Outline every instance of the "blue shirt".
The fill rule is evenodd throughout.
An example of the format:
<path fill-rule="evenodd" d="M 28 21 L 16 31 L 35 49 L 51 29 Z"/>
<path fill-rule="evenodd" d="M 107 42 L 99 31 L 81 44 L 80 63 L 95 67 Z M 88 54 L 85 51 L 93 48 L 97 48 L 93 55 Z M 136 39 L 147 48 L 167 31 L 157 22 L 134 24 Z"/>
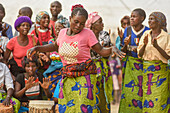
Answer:
<path fill-rule="evenodd" d="M 135 31 L 133 31 L 132 27 L 131 27 L 131 43 L 130 44 L 131 46 L 137 46 L 134 40 L 135 38 L 137 38 L 137 34 L 135 33 Z M 127 28 L 129 28 L 127 27 L 127 28 L 126 27 L 124 32 L 122 44 L 124 45 L 124 39 L 129 36 L 127 36 Z M 138 57 L 136 52 L 131 51 L 132 57 L 134 57 L 137 58 Z M 142 35 L 147 30 L 151 29 L 147 27 L 145 25 L 143 31 L 141 31 L 142 32 Z M 140 32 L 140 31 L 139 32 Z M 140 34 L 140 33 L 139 33 Z M 141 37 L 140 37 L 141 38 Z"/>

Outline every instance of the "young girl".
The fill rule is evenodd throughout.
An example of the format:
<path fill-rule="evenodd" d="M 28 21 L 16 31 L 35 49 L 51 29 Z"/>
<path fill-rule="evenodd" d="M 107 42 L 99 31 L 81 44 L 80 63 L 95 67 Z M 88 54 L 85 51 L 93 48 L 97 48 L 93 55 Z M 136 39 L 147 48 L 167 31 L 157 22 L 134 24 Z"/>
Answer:
<path fill-rule="evenodd" d="M 50 18 L 49 14 L 45 11 L 43 11 L 39 12 L 36 16 L 36 23 L 40 25 L 41 26 L 37 27 L 35 25 L 35 29 L 30 33 L 37 37 L 40 45 L 48 44 L 48 41 L 52 38 L 50 30 L 51 29 L 47 26 L 49 26 Z"/>
<path fill-rule="evenodd" d="M 70 17 L 70 28 L 66 28 L 61 30 L 58 37 L 57 41 L 53 44 L 50 44 L 42 46 L 37 46 L 29 50 L 27 55 L 29 57 L 37 51 L 46 51 L 44 52 L 51 51 L 58 51 L 64 67 L 62 69 L 62 79 L 60 85 L 59 99 L 58 100 L 59 112 L 71 112 L 75 113 L 82 112 L 97 112 L 96 105 L 96 74 L 97 72 L 96 67 L 93 61 L 90 56 L 90 49 L 92 48 L 98 53 L 102 56 L 106 56 L 105 57 L 109 56 L 112 52 L 112 48 L 103 48 L 98 42 L 95 36 L 91 30 L 84 28 L 88 15 L 87 11 L 83 8 L 77 7 L 73 9 L 73 10 Z"/>
<path fill-rule="evenodd" d="M 43 90 L 48 98 L 52 97 L 51 96 L 51 94 L 48 88 L 49 88 L 49 80 L 47 78 L 43 78 L 41 74 L 36 72 L 36 69 L 37 71 L 39 65 L 37 60 L 38 60 L 34 55 L 32 60 L 30 60 L 26 57 L 24 57 L 22 61 L 22 65 L 26 72 L 24 73 L 19 74 L 16 79 L 15 88 L 14 96 L 20 100 L 21 104 L 21 108 L 20 110 L 24 107 L 28 107 L 23 105 L 26 104 L 28 104 L 28 101 L 31 100 L 41 100 L 42 98 Z"/>

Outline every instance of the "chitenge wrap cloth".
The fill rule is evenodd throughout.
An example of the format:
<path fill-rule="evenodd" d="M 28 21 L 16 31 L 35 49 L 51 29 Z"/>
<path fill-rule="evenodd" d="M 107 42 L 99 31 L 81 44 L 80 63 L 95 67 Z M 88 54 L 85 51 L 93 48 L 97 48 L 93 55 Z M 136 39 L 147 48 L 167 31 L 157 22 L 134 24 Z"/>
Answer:
<path fill-rule="evenodd" d="M 170 80 L 169 82 L 170 75 L 169 71 L 170 69 L 167 64 L 162 63 L 162 61 L 154 60 L 156 61 L 144 61 L 143 64 L 143 82 L 142 86 L 143 92 L 143 97 L 142 104 L 143 112 L 141 113 L 170 113 L 170 89 L 169 84 L 170 86 Z M 135 104 L 134 105 L 135 107 Z"/>
<path fill-rule="evenodd" d="M 64 76 L 74 78 L 72 77 L 76 77 L 92 74 L 97 74 L 96 66 L 94 62 L 92 61 L 94 60 L 89 59 L 85 62 L 84 62 L 77 64 L 73 64 L 67 65 L 62 68 L 62 75 Z"/>
<path fill-rule="evenodd" d="M 141 107 L 143 96 L 142 87 L 143 77 L 143 73 L 142 75 L 143 69 L 143 60 L 141 59 L 130 56 L 126 56 L 123 60 L 123 65 L 122 71 L 123 75 L 122 84 L 122 89 L 120 105 L 119 109 L 119 113 L 142 113 L 142 105 Z M 134 107 L 134 103 L 137 103 L 136 107 L 135 105 Z"/>
<path fill-rule="evenodd" d="M 62 68 L 62 78 L 60 84 L 59 96 L 58 101 L 59 112 L 62 113 L 66 112 L 73 113 L 87 113 L 85 112 L 93 113 L 97 112 L 96 99 L 96 80 L 97 82 L 96 73 L 97 73 L 95 63 L 94 65 L 93 61 L 90 59 L 85 62 L 78 64 L 74 64 L 68 65 Z"/>

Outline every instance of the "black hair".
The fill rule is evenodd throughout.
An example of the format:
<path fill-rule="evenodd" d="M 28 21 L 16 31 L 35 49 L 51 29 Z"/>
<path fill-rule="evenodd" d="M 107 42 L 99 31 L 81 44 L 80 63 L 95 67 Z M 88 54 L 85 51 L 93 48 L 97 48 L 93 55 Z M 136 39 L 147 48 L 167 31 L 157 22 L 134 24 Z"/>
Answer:
<path fill-rule="evenodd" d="M 5 15 L 5 10 L 4 6 L 0 3 L 0 10 L 2 10 Z"/>
<path fill-rule="evenodd" d="M 132 12 L 136 11 L 137 12 L 138 12 L 140 16 L 144 17 L 144 18 L 143 22 L 145 20 L 146 16 L 146 14 L 144 10 L 140 8 L 136 8 L 138 9 L 134 9 Z"/>
<path fill-rule="evenodd" d="M 55 3 L 60 5 L 62 8 L 62 4 L 58 1 L 53 1 L 51 4 Z"/>
<path fill-rule="evenodd" d="M 40 65 L 38 61 L 38 59 L 36 55 L 33 55 L 32 58 L 32 60 L 28 59 L 27 56 L 23 57 L 21 62 L 22 64 L 22 68 L 25 69 L 26 64 L 29 64 L 29 62 L 35 63 L 38 68 Z"/>
<path fill-rule="evenodd" d="M 31 13 L 30 17 L 31 15 L 32 17 L 33 12 L 31 8 L 27 6 L 25 7 L 23 7 L 19 10 L 24 10 L 24 13 Z M 25 16 L 27 16 L 26 14 Z"/>
<path fill-rule="evenodd" d="M 84 8 L 80 7 L 75 7 L 77 8 L 74 8 L 71 14 L 71 18 L 72 17 L 76 15 L 81 15 L 85 16 L 86 20 L 88 19 L 88 13 Z"/>
<path fill-rule="evenodd" d="M 126 16 L 123 17 L 120 22 L 121 22 L 122 25 L 123 21 L 123 20 L 127 19 L 130 24 L 130 17 L 126 15 Z"/>

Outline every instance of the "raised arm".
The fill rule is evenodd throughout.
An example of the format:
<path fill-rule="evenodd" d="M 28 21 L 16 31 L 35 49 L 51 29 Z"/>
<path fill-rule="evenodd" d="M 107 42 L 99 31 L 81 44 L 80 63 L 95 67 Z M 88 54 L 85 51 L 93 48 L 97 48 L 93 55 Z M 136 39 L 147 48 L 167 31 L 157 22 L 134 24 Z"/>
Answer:
<path fill-rule="evenodd" d="M 108 48 L 103 47 L 98 43 L 93 46 L 92 47 L 93 50 L 97 53 L 104 57 L 107 57 L 111 55 L 112 51 L 111 47 L 106 47 Z"/>
<path fill-rule="evenodd" d="M 30 58 L 31 58 L 31 56 L 37 52 L 47 52 L 58 51 L 58 47 L 57 44 L 49 44 L 41 46 L 36 46 L 32 48 L 27 51 L 27 57 Z"/>
<path fill-rule="evenodd" d="M 141 49 L 139 51 L 139 57 L 142 57 L 144 53 L 146 46 L 148 43 L 148 35 L 146 35 L 143 40 L 143 45 Z"/>
<path fill-rule="evenodd" d="M 35 82 L 34 79 L 34 77 L 29 77 L 27 83 L 26 83 L 24 88 L 21 89 L 21 84 L 20 83 L 16 81 L 15 86 L 14 96 L 17 98 L 22 97 L 25 93 L 25 91 L 33 86 Z"/>
<path fill-rule="evenodd" d="M 158 44 L 156 39 L 153 39 L 152 42 L 153 45 L 159 52 L 164 58 L 168 60 L 169 58 L 170 60 L 170 57 Z"/>
<path fill-rule="evenodd" d="M 124 57 L 125 53 L 123 53 L 118 49 L 114 46 L 110 47 L 105 48 L 107 47 L 103 47 L 98 43 L 93 46 L 92 47 L 93 50 L 97 52 L 95 53 L 97 53 L 104 57 L 107 57 L 114 53 L 115 54 L 119 57 L 122 58 Z"/>

